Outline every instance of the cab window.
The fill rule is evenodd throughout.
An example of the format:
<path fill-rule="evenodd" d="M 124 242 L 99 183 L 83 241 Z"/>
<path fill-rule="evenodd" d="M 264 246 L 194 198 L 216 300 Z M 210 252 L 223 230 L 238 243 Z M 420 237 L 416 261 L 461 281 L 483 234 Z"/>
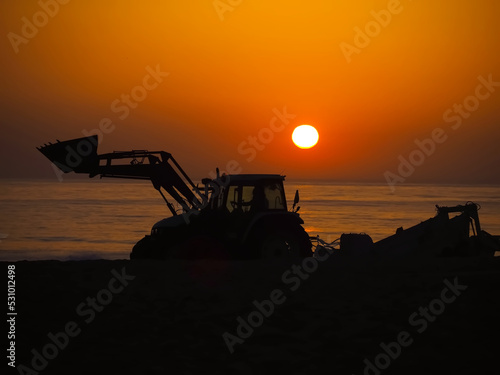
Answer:
<path fill-rule="evenodd" d="M 254 186 L 245 186 L 247 185 L 234 186 L 234 185 L 229 187 L 228 192 L 226 206 L 229 212 L 239 211 L 240 212 L 246 212 L 250 211 L 252 203 Z"/>
<path fill-rule="evenodd" d="M 264 190 L 269 209 L 275 209 L 284 210 L 286 209 L 284 197 L 284 193 L 281 184 L 270 184 L 265 186 Z"/>

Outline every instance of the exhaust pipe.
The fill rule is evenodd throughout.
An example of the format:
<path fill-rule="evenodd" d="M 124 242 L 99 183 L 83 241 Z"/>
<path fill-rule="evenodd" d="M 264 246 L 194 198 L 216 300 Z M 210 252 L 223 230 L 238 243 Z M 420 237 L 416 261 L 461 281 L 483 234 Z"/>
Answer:
<path fill-rule="evenodd" d="M 99 159 L 97 154 L 98 138 L 96 134 L 92 136 L 79 138 L 61 142 L 57 139 L 57 143 L 37 147 L 37 149 L 64 173 L 68 173 L 72 171 L 76 173 L 87 173 L 91 174 L 97 170 L 99 165 Z"/>

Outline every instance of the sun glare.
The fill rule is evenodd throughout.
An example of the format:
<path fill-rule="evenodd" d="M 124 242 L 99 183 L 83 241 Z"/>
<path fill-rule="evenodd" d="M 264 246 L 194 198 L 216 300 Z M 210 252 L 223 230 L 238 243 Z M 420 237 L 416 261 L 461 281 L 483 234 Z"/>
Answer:
<path fill-rule="evenodd" d="M 317 130 L 313 126 L 309 125 L 300 125 L 294 129 L 292 135 L 292 139 L 295 145 L 300 148 L 305 149 L 311 148 L 317 144 L 319 137 Z"/>

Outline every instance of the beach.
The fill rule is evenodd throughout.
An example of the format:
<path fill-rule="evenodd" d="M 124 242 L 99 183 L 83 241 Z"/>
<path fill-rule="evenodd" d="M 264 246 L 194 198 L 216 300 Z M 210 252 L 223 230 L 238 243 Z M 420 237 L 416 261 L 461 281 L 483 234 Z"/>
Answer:
<path fill-rule="evenodd" d="M 444 258 L 389 261 L 355 258 L 336 253 L 330 255 L 325 253 L 322 258 L 297 261 L 139 261 L 117 260 L 60 261 L 26 261 L 3 263 L 2 268 L 7 274 L 7 265 L 14 265 L 15 275 L 15 368 L 7 366 L 11 373 L 32 374 L 308 374 L 461 374 L 494 373 L 497 361 L 500 303 L 497 296 L 500 285 L 500 258 Z"/>

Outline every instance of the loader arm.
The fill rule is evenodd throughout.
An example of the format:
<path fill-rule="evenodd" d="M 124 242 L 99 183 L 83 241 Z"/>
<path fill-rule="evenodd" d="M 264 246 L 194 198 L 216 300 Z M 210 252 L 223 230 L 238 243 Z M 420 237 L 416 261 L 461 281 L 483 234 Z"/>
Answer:
<path fill-rule="evenodd" d="M 184 171 L 169 152 L 159 151 L 136 150 L 115 152 L 99 155 L 97 153 L 98 137 L 94 136 L 75 139 L 42 146 L 37 149 L 49 159 L 56 166 L 65 173 L 71 172 L 88 174 L 91 178 L 98 175 L 103 177 L 150 180 L 155 189 L 159 191 L 173 215 L 177 214 L 174 207 L 166 198 L 161 189 L 162 188 L 186 211 L 199 208 L 204 198 Z"/>

